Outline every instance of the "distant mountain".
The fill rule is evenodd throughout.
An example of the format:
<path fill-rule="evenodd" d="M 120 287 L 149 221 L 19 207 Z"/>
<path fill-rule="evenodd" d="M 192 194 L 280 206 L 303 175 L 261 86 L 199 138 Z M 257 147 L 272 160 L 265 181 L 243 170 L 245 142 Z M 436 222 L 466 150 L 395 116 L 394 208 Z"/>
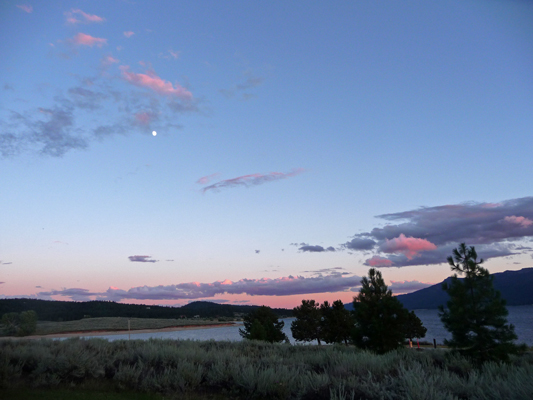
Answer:
<path fill-rule="evenodd" d="M 502 297 L 506 300 L 508 306 L 523 305 L 529 305 L 533 304 L 533 268 L 525 268 L 518 271 L 507 271 L 500 273 L 494 273 L 494 287 L 501 292 Z M 442 290 L 442 281 L 441 283 L 407 294 L 396 296 L 404 305 L 407 309 L 434 309 L 441 305 L 445 305 L 449 297 L 447 293 Z M 447 278 L 444 282 L 450 282 L 451 278 Z"/>
<path fill-rule="evenodd" d="M 508 306 L 529 305 L 533 305 L 533 268 L 525 268 L 518 271 L 507 271 L 500 273 L 494 273 L 494 287 L 501 292 L 502 297 L 506 300 Z M 442 282 L 409 294 L 399 295 L 397 297 L 407 309 L 436 309 L 441 305 L 445 305 L 449 297 L 447 293 L 442 290 L 442 283 L 451 281 L 451 276 Z M 353 308 L 353 303 L 346 303 L 345 308 L 351 311 Z"/>

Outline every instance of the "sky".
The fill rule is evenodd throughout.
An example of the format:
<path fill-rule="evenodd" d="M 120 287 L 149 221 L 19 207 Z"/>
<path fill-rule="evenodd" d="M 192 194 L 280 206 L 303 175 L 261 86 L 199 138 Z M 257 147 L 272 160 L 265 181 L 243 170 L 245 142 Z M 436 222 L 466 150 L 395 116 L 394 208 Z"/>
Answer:
<path fill-rule="evenodd" d="M 351 302 L 369 268 L 378 268 L 394 294 L 407 293 L 438 283 L 452 274 L 446 259 L 461 242 L 474 247 L 491 273 L 533 267 L 533 2 L 516 0 L 372 1 L 103 1 L 1 1 L 0 10 L 0 298 L 25 297 L 71 301 L 99 300 L 180 306 L 196 300 L 293 308 L 306 299 Z"/>

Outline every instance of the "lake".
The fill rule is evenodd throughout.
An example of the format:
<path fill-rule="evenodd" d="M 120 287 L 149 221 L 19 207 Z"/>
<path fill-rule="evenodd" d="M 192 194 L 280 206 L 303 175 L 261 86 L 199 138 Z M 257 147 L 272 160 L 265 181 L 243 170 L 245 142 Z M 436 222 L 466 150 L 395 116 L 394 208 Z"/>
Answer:
<path fill-rule="evenodd" d="M 238 341 L 242 340 L 239 334 L 239 328 L 242 328 L 242 323 L 238 323 L 234 325 L 216 328 L 164 332 L 142 333 L 131 333 L 131 339 L 140 339 L 144 340 L 152 338 L 191 340 L 220 340 Z M 514 324 L 519 343 L 525 343 L 529 346 L 533 346 L 533 305 L 526 306 L 508 306 L 509 313 L 508 322 Z M 443 343 L 444 339 L 452 337 L 444 328 L 438 316 L 438 310 L 434 309 L 414 310 L 427 329 L 426 337 L 422 340 L 432 342 L 435 338 L 438 344 Z M 289 318 L 282 320 L 285 322 L 284 331 L 292 344 L 296 343 L 291 334 L 290 327 L 293 318 Z M 123 334 L 119 335 L 93 336 L 107 339 L 111 341 L 128 339 L 128 334 Z M 85 337 L 94 337 L 92 336 L 82 336 Z"/>

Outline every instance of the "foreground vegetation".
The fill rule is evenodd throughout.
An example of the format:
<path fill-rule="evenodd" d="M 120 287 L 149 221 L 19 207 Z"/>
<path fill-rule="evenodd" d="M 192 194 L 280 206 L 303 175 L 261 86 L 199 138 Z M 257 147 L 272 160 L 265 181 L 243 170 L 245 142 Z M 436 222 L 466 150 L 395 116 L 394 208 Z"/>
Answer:
<path fill-rule="evenodd" d="M 24 339 L 17 341 L 0 341 L 0 397 L 4 398 L 18 388 L 41 390 L 96 387 L 107 387 L 110 392 L 125 390 L 162 395 L 166 398 L 181 398 L 185 395 L 222 395 L 239 399 L 249 398 L 296 399 L 310 400 L 315 399 L 488 399 L 533 399 L 533 354 L 512 357 L 509 363 L 488 362 L 478 367 L 460 355 L 441 350 L 416 350 L 402 349 L 379 355 L 344 345 L 324 346 L 295 346 L 254 341 L 233 342 L 156 340 L 140 341 L 108 341 L 101 339 L 72 339 L 61 341 L 44 340 L 34 341 Z"/>

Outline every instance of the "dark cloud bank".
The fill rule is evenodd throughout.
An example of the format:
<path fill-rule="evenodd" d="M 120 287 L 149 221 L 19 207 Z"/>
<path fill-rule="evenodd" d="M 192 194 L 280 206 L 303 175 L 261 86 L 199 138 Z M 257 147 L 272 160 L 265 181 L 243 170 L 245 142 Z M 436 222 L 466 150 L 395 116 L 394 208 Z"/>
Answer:
<path fill-rule="evenodd" d="M 431 207 L 424 207 L 414 210 L 376 216 L 388 222 L 386 226 L 372 229 L 371 231 L 355 235 L 352 240 L 343 244 L 343 248 L 356 251 L 373 252 L 373 257 L 366 260 L 365 265 L 380 267 L 400 267 L 416 265 L 427 265 L 445 263 L 447 258 L 458 244 L 463 242 L 475 246 L 479 255 L 485 259 L 514 255 L 531 251 L 529 246 L 520 245 L 514 242 L 533 239 L 533 196 L 493 203 L 468 203 Z"/>
<path fill-rule="evenodd" d="M 143 286 L 132 288 L 126 291 L 118 288 L 110 288 L 105 292 L 92 292 L 86 289 L 76 288 L 39 292 L 36 296 L 40 298 L 49 298 L 53 296 L 63 296 L 78 301 L 93 299 L 117 301 L 126 300 L 166 300 L 212 298 L 217 295 L 226 294 L 232 295 L 237 294 L 244 294 L 252 296 L 281 296 L 346 291 L 354 291 L 360 286 L 361 276 L 345 276 L 340 273 L 332 273 L 325 276 L 321 275 L 315 277 L 291 276 L 273 279 L 244 279 L 234 282 L 228 280 L 220 282 L 206 283 L 191 282 L 165 286 L 161 285 L 153 287 Z"/>

